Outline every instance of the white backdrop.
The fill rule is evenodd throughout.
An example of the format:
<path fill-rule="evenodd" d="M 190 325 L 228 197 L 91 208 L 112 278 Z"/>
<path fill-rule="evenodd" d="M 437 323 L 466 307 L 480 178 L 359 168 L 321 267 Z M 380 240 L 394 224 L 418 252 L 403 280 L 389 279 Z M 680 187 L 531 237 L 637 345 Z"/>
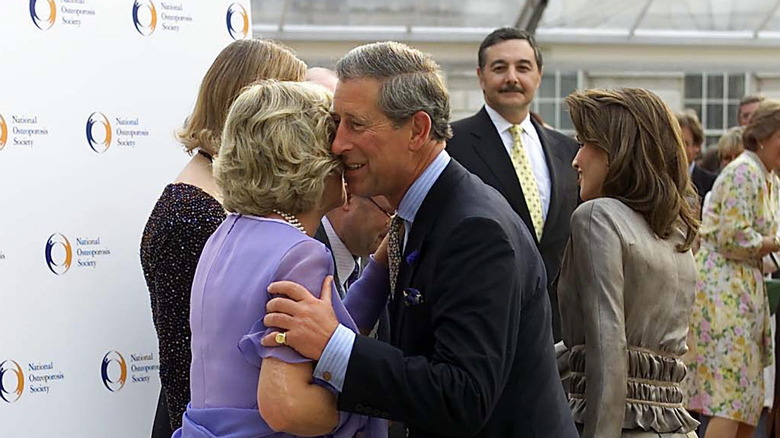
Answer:
<path fill-rule="evenodd" d="M 157 343 L 151 317 L 149 299 L 139 262 L 140 237 L 150 210 L 165 185 L 174 179 L 187 158 L 173 134 L 192 109 L 200 80 L 217 53 L 234 39 L 250 37 L 250 0 L 5 0 L 0 3 L 0 316 L 0 436 L 5 437 L 149 437 L 159 390 Z"/>

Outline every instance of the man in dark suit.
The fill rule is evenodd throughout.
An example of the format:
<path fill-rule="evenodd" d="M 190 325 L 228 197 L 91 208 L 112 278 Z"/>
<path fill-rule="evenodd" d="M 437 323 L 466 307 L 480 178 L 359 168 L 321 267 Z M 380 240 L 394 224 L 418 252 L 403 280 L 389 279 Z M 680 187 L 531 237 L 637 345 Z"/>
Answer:
<path fill-rule="evenodd" d="M 360 270 L 360 258 L 364 259 L 375 252 L 386 234 L 393 209 L 382 195 L 371 198 L 356 196 L 348 193 L 347 201 L 341 206 L 327 213 L 321 220 L 321 225 L 315 233 L 314 238 L 321 242 L 330 250 L 334 263 L 334 280 L 336 288 L 343 299 L 350 285 L 356 280 Z"/>
<path fill-rule="evenodd" d="M 265 325 L 286 331 L 280 338 L 272 332 L 262 342 L 272 347 L 279 340 L 318 362 L 313 375 L 338 391 L 338 409 L 404 422 L 410 437 L 578 437 L 559 379 L 553 348 L 544 267 L 532 237 L 502 196 L 452 160 L 444 149 L 449 134 L 449 98 L 433 58 L 402 44 L 389 42 L 357 47 L 338 63 L 339 82 L 334 99 L 334 115 L 339 124 L 332 150 L 343 160 L 350 192 L 364 196 L 384 195 L 398 211 L 392 222 L 387 254 L 391 287 L 368 283 L 372 271 L 385 269 L 372 262 L 347 296 L 345 303 L 360 328 L 365 326 L 363 310 L 350 302 L 371 298 L 383 306 L 390 291 L 391 345 L 354 334 L 335 321 L 327 285 L 319 300 L 297 285 L 287 283 L 271 285 L 271 293 L 285 293 L 297 302 L 280 297 L 268 301 Z"/>
<path fill-rule="evenodd" d="M 515 28 L 500 28 L 485 38 L 479 48 L 477 73 L 486 104 L 479 112 L 472 116 L 453 123 L 453 138 L 447 143 L 447 150 L 453 158 L 503 195 L 531 232 L 543 259 L 547 274 L 548 290 L 553 312 L 553 333 L 556 341 L 561 340 L 556 284 L 563 254 L 570 232 L 570 219 L 578 201 L 577 174 L 570 165 L 578 149 L 577 143 L 569 137 L 546 127 L 531 117 L 529 109 L 542 77 L 542 56 L 531 35 Z"/>
<path fill-rule="evenodd" d="M 700 204 L 700 208 L 703 207 L 704 198 L 712 188 L 717 177 L 717 175 L 702 168 L 696 164 L 696 160 L 701 153 L 703 142 L 704 144 L 704 132 L 695 110 L 688 109 L 675 115 L 681 128 L 681 135 L 685 148 L 689 167 L 689 175 L 696 190 L 699 196 Z M 701 218 L 701 210 L 699 215 Z"/>

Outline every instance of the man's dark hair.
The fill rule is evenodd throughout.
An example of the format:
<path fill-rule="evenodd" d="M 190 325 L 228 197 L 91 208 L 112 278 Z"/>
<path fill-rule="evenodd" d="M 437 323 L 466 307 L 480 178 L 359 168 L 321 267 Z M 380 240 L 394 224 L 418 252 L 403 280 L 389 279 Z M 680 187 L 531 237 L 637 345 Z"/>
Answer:
<path fill-rule="evenodd" d="M 484 39 L 480 45 L 478 53 L 478 64 L 480 68 L 484 67 L 486 61 L 485 56 L 485 50 L 489 47 L 505 41 L 517 39 L 527 41 L 534 51 L 535 58 L 538 70 L 541 71 L 543 63 L 541 52 L 534 39 L 532 34 L 526 31 L 511 27 L 503 27 L 493 31 Z"/>

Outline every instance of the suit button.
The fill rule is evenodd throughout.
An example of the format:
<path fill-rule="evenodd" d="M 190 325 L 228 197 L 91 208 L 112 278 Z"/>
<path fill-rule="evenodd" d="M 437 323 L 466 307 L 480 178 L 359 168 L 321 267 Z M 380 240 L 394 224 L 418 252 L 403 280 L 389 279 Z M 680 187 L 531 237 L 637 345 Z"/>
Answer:
<path fill-rule="evenodd" d="M 332 375 L 329 371 L 325 371 L 323 374 L 323 378 L 324 380 L 329 382 L 331 380 L 332 376 Z"/>

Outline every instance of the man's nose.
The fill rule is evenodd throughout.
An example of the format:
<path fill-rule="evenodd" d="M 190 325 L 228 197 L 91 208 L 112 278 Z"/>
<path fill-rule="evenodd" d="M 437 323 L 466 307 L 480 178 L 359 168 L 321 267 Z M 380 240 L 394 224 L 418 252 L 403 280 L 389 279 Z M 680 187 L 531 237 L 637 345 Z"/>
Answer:
<path fill-rule="evenodd" d="M 340 124 L 337 128 L 335 136 L 331 146 L 332 152 L 336 155 L 342 155 L 345 151 L 349 150 L 349 143 L 346 138 L 343 125 Z"/>

